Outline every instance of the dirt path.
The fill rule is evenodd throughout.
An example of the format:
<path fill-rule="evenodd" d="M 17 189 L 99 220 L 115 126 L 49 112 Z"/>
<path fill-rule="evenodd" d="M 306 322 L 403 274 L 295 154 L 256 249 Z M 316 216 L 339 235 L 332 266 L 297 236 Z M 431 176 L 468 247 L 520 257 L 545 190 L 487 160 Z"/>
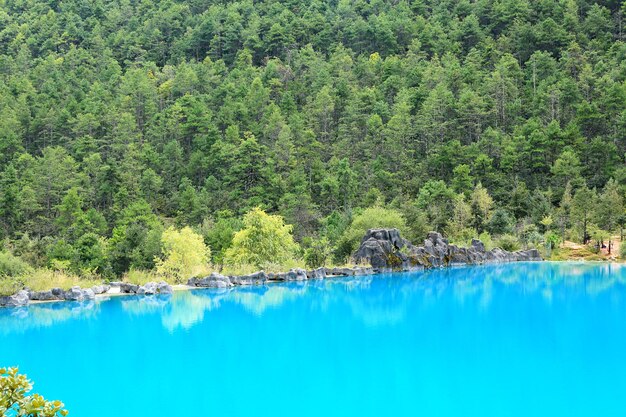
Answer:
<path fill-rule="evenodd" d="M 611 254 L 608 253 L 608 247 L 603 249 L 602 249 L 600 253 L 596 255 L 601 257 L 607 260 L 619 257 L 619 252 L 621 244 L 620 237 L 619 235 L 615 235 L 611 237 Z M 562 248 L 570 249 L 575 258 L 579 256 L 584 257 L 586 252 L 588 252 L 588 247 L 584 245 L 570 241 L 565 241 L 559 246 Z M 608 241 L 604 244 L 608 246 Z"/>

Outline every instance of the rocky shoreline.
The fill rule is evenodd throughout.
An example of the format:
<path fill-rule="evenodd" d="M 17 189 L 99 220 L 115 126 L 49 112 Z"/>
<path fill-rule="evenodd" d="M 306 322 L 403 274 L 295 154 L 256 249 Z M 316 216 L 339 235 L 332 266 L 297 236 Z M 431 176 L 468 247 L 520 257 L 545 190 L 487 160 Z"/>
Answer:
<path fill-rule="evenodd" d="M 469 265 L 526 261 L 542 261 L 541 255 L 537 249 L 533 249 L 510 252 L 497 248 L 487 251 L 483 243 L 477 239 L 473 239 L 470 247 L 460 247 L 448 243 L 448 240 L 443 238 L 441 234 L 436 232 L 430 232 L 424 242 L 423 246 L 415 246 L 409 241 L 401 237 L 398 229 L 370 229 L 363 238 L 359 248 L 353 256 L 357 263 L 369 263 L 375 271 L 408 270 L 415 268 L 429 268 L 459 265 Z"/>
<path fill-rule="evenodd" d="M 112 282 L 107 284 L 97 285 L 90 288 L 82 288 L 78 286 L 74 286 L 67 290 L 59 288 L 55 288 L 45 291 L 32 291 L 28 289 L 24 289 L 11 296 L 4 296 L 0 297 L 0 307 L 19 307 L 27 305 L 32 301 L 41 302 L 64 301 L 83 301 L 95 299 L 97 295 L 135 294 L 143 295 L 166 294 L 171 294 L 173 291 L 173 287 L 165 282 L 149 282 L 141 286 L 129 283 L 121 282 Z"/>
<path fill-rule="evenodd" d="M 280 282 L 314 280 L 339 277 L 360 276 L 396 271 L 410 271 L 451 266 L 470 265 L 524 261 L 543 261 L 537 249 L 512 252 L 505 251 L 499 248 L 486 251 L 483 243 L 474 239 L 470 247 L 466 248 L 452 245 L 438 233 L 430 232 L 423 246 L 416 246 L 401 237 L 397 229 L 372 229 L 367 232 L 353 257 L 357 263 L 371 265 L 371 267 L 320 268 L 308 270 L 298 268 L 282 273 L 268 273 L 261 271 L 241 276 L 228 276 L 216 273 L 200 278 L 190 278 L 187 283 L 188 288 L 227 288 L 237 286 L 262 285 L 271 282 Z M 172 286 L 165 282 L 149 282 L 142 286 L 124 282 L 112 282 L 84 289 L 77 286 L 64 290 L 59 288 L 38 292 L 24 289 L 11 296 L 0 297 L 0 307 L 19 307 L 27 305 L 32 301 L 38 302 L 55 301 L 80 301 L 91 300 L 100 295 L 134 294 L 148 296 L 158 294 L 171 294 L 173 290 Z"/>

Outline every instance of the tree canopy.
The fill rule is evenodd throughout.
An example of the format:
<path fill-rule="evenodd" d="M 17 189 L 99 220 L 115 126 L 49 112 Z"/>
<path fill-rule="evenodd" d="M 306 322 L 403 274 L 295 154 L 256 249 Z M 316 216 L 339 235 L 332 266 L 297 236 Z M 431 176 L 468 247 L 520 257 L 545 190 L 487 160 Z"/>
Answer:
<path fill-rule="evenodd" d="M 620 229 L 624 222 L 623 199 L 626 186 L 626 65 L 625 2 L 612 0 L 512 1 L 391 0 L 369 1 L 180 0 L 91 2 L 87 8 L 82 1 L 6 0 L 0 3 L 0 233 L 4 249 L 39 267 L 62 263 L 76 273 L 115 276 L 131 269 L 151 269 L 162 252 L 161 234 L 171 225 L 194 228 L 213 249 L 213 261 L 220 265 L 245 213 L 258 207 L 292 225 L 296 243 L 327 241 L 334 249 L 357 213 L 379 202 L 404 217 L 407 237 L 420 240 L 430 228 L 453 236 L 456 230 L 518 235 L 531 223 L 544 233 L 541 220 L 550 214 L 555 222 L 548 228 L 583 241 L 589 222 L 604 229 Z M 597 198 L 586 209 L 584 196 Z"/>

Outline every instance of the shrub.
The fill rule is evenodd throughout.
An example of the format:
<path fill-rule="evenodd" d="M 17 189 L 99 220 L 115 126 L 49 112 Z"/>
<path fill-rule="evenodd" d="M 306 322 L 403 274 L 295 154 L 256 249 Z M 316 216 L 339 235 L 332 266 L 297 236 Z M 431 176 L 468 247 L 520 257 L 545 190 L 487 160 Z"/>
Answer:
<path fill-rule="evenodd" d="M 473 228 L 464 228 L 456 230 L 447 230 L 446 236 L 451 244 L 454 244 L 461 247 L 467 247 L 471 244 L 471 240 L 477 236 L 477 231 Z"/>
<path fill-rule="evenodd" d="M 623 241 L 620 242 L 619 254 L 620 258 L 625 259 L 626 259 L 626 243 L 625 245 Z"/>
<path fill-rule="evenodd" d="M 176 282 L 180 282 L 208 268 L 210 257 L 210 250 L 205 244 L 202 236 L 196 233 L 189 227 L 185 227 L 180 230 L 171 227 L 163 232 L 161 240 L 162 244 L 163 258 L 157 258 L 155 262 L 157 266 L 157 273 L 172 277 Z"/>
<path fill-rule="evenodd" d="M 528 224 L 523 227 L 521 234 L 520 239 L 523 244 L 525 248 L 531 247 L 535 247 L 535 248 L 539 247 L 544 240 L 544 235 L 540 234 L 536 225 L 532 224 Z"/>
<path fill-rule="evenodd" d="M 14 294 L 18 292 L 23 286 L 21 282 L 17 279 L 12 277 L 0 277 L 0 296 L 9 296 Z"/>
<path fill-rule="evenodd" d="M 29 272 L 31 268 L 28 264 L 17 257 L 8 252 L 0 252 L 0 277 L 15 277 Z"/>
<path fill-rule="evenodd" d="M 550 231 L 545 234 L 545 237 L 546 247 L 551 250 L 556 249 L 560 243 L 561 242 L 561 238 L 557 233 L 553 231 Z"/>
<path fill-rule="evenodd" d="M 504 250 L 509 251 L 515 251 L 519 250 L 521 246 L 519 241 L 514 235 L 506 234 L 499 237 L 496 241 L 496 246 Z"/>
<path fill-rule="evenodd" d="M 283 264 L 293 259 L 299 248 L 292 235 L 292 226 L 285 224 L 282 216 L 276 215 L 269 215 L 257 207 L 248 212 L 244 217 L 244 228 L 234 234 L 231 248 L 226 251 L 224 260 L 226 265 L 243 265 L 248 264 L 259 268 L 266 263 Z"/>
<path fill-rule="evenodd" d="M 48 401 L 38 394 L 27 395 L 32 389 L 32 382 L 28 380 L 25 375 L 18 374 L 18 368 L 0 368 L 0 415 L 5 416 L 13 415 L 37 417 L 47 417 L 66 416 L 69 412 L 63 408 L 64 404 L 58 400 L 54 401 Z"/>
<path fill-rule="evenodd" d="M 132 269 L 124 274 L 122 278 L 123 282 L 128 282 L 137 285 L 144 285 L 149 282 L 157 281 L 161 279 L 156 273 L 155 271 Z"/>
<path fill-rule="evenodd" d="M 486 232 L 481 233 L 478 238 L 484 245 L 486 250 L 492 250 L 494 246 L 493 241 L 491 236 L 488 232 L 484 231 Z"/>
<path fill-rule="evenodd" d="M 327 260 L 331 253 L 330 243 L 327 238 L 322 238 L 311 241 L 310 246 L 305 250 L 304 259 L 306 266 L 312 268 L 316 268 L 320 267 L 325 266 Z"/>
<path fill-rule="evenodd" d="M 223 264 L 224 255 L 227 249 L 231 246 L 234 235 L 242 226 L 241 220 L 233 217 L 229 211 L 221 211 L 215 221 L 205 219 L 200 227 L 200 232 L 203 236 L 205 242 L 211 249 L 213 263 L 219 265 Z"/>

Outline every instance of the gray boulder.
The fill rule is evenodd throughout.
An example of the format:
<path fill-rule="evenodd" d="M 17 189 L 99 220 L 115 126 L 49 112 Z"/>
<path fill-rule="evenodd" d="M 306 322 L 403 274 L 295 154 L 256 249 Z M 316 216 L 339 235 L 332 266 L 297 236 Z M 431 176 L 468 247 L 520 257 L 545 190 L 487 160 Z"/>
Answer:
<path fill-rule="evenodd" d="M 201 287 L 216 288 L 225 288 L 233 286 L 233 284 L 228 276 L 225 276 L 215 272 L 207 277 L 201 278 L 193 278 L 189 279 L 187 284 L 191 286 Z"/>
<path fill-rule="evenodd" d="M 285 280 L 288 281 L 303 281 L 308 279 L 307 274 L 305 270 L 300 268 L 295 268 L 297 269 L 292 269 L 288 272 L 285 275 Z"/>
<path fill-rule="evenodd" d="M 241 276 L 235 276 L 231 277 L 231 282 L 235 285 L 255 285 L 264 284 L 268 279 L 268 275 L 263 271 L 259 271 L 252 274 Z"/>
<path fill-rule="evenodd" d="M 102 285 L 97 285 L 91 288 L 96 295 L 106 293 L 111 287 L 110 285 L 104 284 Z"/>
<path fill-rule="evenodd" d="M 120 292 L 123 293 L 132 294 L 136 294 L 139 289 L 139 286 L 134 284 L 129 283 L 121 282 L 119 286 L 120 288 Z"/>
<path fill-rule="evenodd" d="M 78 286 L 73 286 L 73 287 L 66 291 L 65 291 L 64 295 L 64 299 L 70 301 L 81 301 L 85 299 L 85 295 L 82 289 Z"/>
<path fill-rule="evenodd" d="M 285 281 L 286 279 L 287 273 L 283 272 L 276 273 L 272 272 L 267 274 L 267 277 L 269 281 Z"/>
<path fill-rule="evenodd" d="M 163 281 L 162 281 L 158 283 L 157 284 L 157 293 L 162 294 L 170 294 L 174 291 L 173 290 L 172 286 Z"/>
<path fill-rule="evenodd" d="M 307 271 L 306 273 L 308 279 L 322 279 L 326 278 L 326 268 L 322 267 L 316 269 Z"/>
<path fill-rule="evenodd" d="M 28 305 L 29 301 L 29 296 L 28 291 L 24 290 L 20 290 L 15 294 L 11 296 L 6 296 L 0 297 L 0 306 L 13 307 L 19 307 L 23 306 Z"/>
<path fill-rule="evenodd" d="M 48 301 L 60 299 L 54 295 L 52 291 L 41 291 L 39 292 L 32 292 L 29 294 L 30 298 L 30 300 L 41 301 Z"/>
<path fill-rule="evenodd" d="M 89 288 L 82 290 L 83 294 L 83 299 L 90 300 L 91 300 L 95 299 L 95 295 L 94 291 L 90 288 Z"/>
<path fill-rule="evenodd" d="M 401 237 L 398 229 L 369 229 L 362 240 L 359 248 L 353 257 L 357 263 L 369 263 L 374 269 L 393 267 L 400 267 L 409 260 L 402 249 L 411 244 Z"/>
<path fill-rule="evenodd" d="M 65 291 L 62 289 L 57 287 L 51 289 L 51 293 L 56 297 L 56 299 L 60 300 L 64 299 Z"/>
<path fill-rule="evenodd" d="M 472 239 L 471 244 L 472 249 L 473 249 L 479 252 L 485 252 L 485 248 L 484 243 L 477 239 Z"/>
<path fill-rule="evenodd" d="M 156 293 L 157 291 L 157 283 L 155 282 L 148 282 L 137 289 L 136 293 L 142 295 L 152 295 Z"/>
<path fill-rule="evenodd" d="M 356 267 L 354 268 L 353 269 L 353 275 L 359 276 L 366 275 L 370 275 L 374 273 L 373 268 L 367 267 Z"/>

